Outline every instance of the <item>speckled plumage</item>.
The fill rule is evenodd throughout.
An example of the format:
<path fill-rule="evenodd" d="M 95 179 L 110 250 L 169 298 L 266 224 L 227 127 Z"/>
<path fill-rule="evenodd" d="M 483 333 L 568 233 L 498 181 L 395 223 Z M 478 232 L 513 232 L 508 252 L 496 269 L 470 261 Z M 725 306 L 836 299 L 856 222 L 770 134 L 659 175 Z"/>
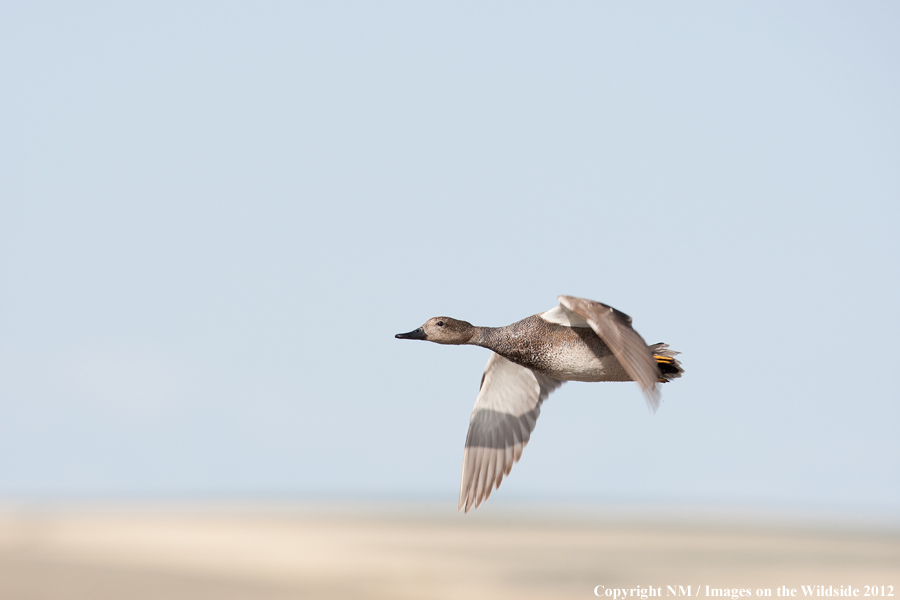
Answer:
<path fill-rule="evenodd" d="M 605 342 L 590 327 L 570 327 L 547 322 L 537 313 L 515 323 L 501 327 L 477 327 L 470 343 L 490 349 L 514 363 L 556 379 L 567 381 L 597 382 L 602 381 L 632 381 Z"/>

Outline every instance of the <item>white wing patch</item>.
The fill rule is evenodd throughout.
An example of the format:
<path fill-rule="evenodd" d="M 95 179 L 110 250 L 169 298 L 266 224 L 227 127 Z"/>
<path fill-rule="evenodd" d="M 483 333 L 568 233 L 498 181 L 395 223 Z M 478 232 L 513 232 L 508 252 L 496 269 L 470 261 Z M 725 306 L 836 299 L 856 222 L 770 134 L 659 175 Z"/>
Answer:
<path fill-rule="evenodd" d="M 550 323 L 571 327 L 579 327 L 590 328 L 590 325 L 584 317 L 572 311 L 561 305 L 559 305 L 554 308 L 538 315 L 544 320 Z"/>
<path fill-rule="evenodd" d="M 658 384 L 661 374 L 656 360 L 643 338 L 633 329 L 631 317 L 605 304 L 590 300 L 562 295 L 557 298 L 562 306 L 567 306 L 570 311 L 584 316 L 593 330 L 606 344 L 629 376 L 638 383 L 644 393 L 651 411 L 655 412 L 660 404 Z"/>

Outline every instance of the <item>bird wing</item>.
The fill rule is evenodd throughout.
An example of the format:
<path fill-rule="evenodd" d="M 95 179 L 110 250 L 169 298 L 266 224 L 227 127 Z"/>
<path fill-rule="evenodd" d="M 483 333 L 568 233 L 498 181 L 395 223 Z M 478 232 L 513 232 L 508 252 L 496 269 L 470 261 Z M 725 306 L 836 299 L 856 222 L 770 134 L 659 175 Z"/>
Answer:
<path fill-rule="evenodd" d="M 464 451 L 458 509 L 468 512 L 473 505 L 477 507 L 488 498 L 494 488 L 499 486 L 504 476 L 508 475 L 514 463 L 518 461 L 539 416 L 541 404 L 563 381 L 546 376 L 514 363 L 496 353 L 492 353 L 486 366 L 478 396 L 471 417 Z"/>
<path fill-rule="evenodd" d="M 606 344 L 630 377 L 637 382 L 645 395 L 651 410 L 656 411 L 660 403 L 657 383 L 661 375 L 655 358 L 642 337 L 633 329 L 631 317 L 614 308 L 600 302 L 564 295 L 557 298 L 561 306 L 583 318 L 593 330 Z"/>

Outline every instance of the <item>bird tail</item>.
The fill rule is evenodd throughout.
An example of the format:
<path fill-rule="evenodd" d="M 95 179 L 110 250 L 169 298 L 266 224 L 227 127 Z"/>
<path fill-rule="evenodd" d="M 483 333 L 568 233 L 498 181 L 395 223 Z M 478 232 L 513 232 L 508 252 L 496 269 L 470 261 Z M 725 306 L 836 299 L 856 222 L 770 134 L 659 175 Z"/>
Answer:
<path fill-rule="evenodd" d="M 679 352 L 670 349 L 667 344 L 661 343 L 650 345 L 649 347 L 656 360 L 661 375 L 659 381 L 661 383 L 665 383 L 674 379 L 680 378 L 684 371 L 680 362 L 675 357 Z"/>

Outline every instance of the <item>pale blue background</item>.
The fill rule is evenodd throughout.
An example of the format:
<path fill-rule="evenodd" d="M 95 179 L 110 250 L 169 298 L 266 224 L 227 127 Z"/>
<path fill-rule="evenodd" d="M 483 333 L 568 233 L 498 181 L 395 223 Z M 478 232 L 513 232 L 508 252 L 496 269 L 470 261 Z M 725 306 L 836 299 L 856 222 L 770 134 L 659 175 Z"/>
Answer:
<path fill-rule="evenodd" d="M 900 9 L 896 3 L 308 3 L 19 3 L 0 7 L 0 498 L 434 498 L 455 510 L 462 446 L 487 351 L 394 340 L 436 314 L 497 326 L 551 308 L 561 292 L 601 300 L 629 313 L 648 342 L 666 341 L 683 353 L 686 377 L 663 388 L 663 407 L 652 417 L 633 384 L 567 384 L 549 399 L 523 460 L 488 505 L 518 499 L 811 507 L 900 512 L 900 317 Z"/>

